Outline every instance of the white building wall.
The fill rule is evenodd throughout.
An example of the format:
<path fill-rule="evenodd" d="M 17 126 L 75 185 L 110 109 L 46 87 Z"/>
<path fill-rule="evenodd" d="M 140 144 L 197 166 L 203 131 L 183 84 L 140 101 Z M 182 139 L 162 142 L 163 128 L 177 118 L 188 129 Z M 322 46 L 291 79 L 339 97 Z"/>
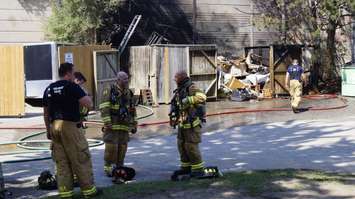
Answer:
<path fill-rule="evenodd" d="M 40 42 L 45 41 L 44 32 L 44 24 L 48 17 L 51 13 L 50 4 L 50 0 L 0 0 L 0 43 L 25 43 Z"/>

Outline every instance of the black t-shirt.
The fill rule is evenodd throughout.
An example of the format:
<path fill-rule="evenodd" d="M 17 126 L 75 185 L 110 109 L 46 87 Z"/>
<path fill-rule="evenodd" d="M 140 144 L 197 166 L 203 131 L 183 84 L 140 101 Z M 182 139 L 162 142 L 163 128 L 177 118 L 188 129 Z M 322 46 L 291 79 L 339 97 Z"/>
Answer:
<path fill-rule="evenodd" d="M 58 119 L 67 121 L 78 122 L 80 121 L 80 115 L 79 102 L 78 100 L 87 95 L 80 86 L 72 82 L 65 80 L 60 80 L 53 83 L 48 86 L 45 91 L 43 97 L 43 106 L 49 108 L 49 113 L 50 121 L 58 120 Z"/>

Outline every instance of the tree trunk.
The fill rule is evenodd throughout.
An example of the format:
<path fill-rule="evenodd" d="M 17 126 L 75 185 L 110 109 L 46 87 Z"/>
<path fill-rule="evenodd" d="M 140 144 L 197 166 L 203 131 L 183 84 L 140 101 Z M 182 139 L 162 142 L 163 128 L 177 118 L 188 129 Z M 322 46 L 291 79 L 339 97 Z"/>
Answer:
<path fill-rule="evenodd" d="M 326 65 L 326 78 L 334 80 L 336 72 L 335 60 L 336 56 L 335 33 L 336 35 L 336 22 L 334 21 L 330 21 L 326 33 L 327 31 L 327 40 L 326 47 L 327 45 L 326 54 L 326 62 L 327 60 L 325 67 Z"/>
<path fill-rule="evenodd" d="M 319 72 L 321 65 L 321 51 L 320 42 L 321 40 L 320 35 L 316 35 L 316 36 L 311 38 L 312 42 L 314 46 L 314 55 L 313 63 L 311 67 L 311 71 L 310 84 L 311 89 L 316 91 L 318 90 L 319 76 Z M 316 2 L 313 0 L 311 0 L 308 2 L 311 9 L 310 11 L 313 18 L 311 28 L 312 26 L 312 32 L 317 32 L 320 28 L 318 25 L 317 21 L 318 17 Z"/>

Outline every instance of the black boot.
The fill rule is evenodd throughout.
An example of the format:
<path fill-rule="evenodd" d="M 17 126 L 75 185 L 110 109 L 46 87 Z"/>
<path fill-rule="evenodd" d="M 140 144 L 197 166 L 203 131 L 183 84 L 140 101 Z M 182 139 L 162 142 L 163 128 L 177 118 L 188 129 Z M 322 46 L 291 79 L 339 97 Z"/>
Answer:
<path fill-rule="evenodd" d="M 191 173 L 191 177 L 193 178 L 200 179 L 217 178 L 223 176 L 223 175 L 219 170 L 217 167 L 206 167 L 200 170 L 194 171 Z"/>
<path fill-rule="evenodd" d="M 200 178 L 204 177 L 205 174 L 204 169 L 200 169 L 198 170 L 193 170 L 190 175 L 192 179 L 193 178 Z"/>
<path fill-rule="evenodd" d="M 89 199 L 98 197 L 99 196 L 103 195 L 103 190 L 101 188 L 97 188 L 95 193 L 90 195 L 84 196 L 85 199 Z"/>
<path fill-rule="evenodd" d="M 174 171 L 173 175 L 171 176 L 171 180 L 174 181 L 180 181 L 182 179 L 181 176 L 187 176 L 191 174 L 191 167 L 182 167 L 181 169 Z"/>

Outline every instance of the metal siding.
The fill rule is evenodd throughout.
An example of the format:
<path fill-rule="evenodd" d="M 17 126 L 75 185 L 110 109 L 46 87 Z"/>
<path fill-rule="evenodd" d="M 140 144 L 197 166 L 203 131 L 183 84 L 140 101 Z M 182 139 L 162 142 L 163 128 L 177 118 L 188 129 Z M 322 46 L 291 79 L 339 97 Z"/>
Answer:
<path fill-rule="evenodd" d="M 31 32 L 37 32 L 42 33 L 41 29 L 42 29 L 44 25 L 42 22 L 38 21 L 1 21 L 0 32 L 26 32 L 24 31 Z"/>
<path fill-rule="evenodd" d="M 251 5 L 251 0 L 197 0 L 197 22 L 196 26 L 198 33 L 198 43 L 216 43 L 218 46 L 218 50 L 221 54 L 226 52 L 238 55 L 241 55 L 244 47 L 254 45 L 268 45 L 273 43 L 277 38 L 277 34 L 274 32 L 259 30 L 252 26 L 252 17 L 250 13 L 256 12 Z M 179 4 L 192 25 L 192 0 L 180 0 Z"/>
<path fill-rule="evenodd" d="M 38 12 L 27 10 L 24 8 L 12 9 L 0 8 L 1 12 L 0 13 L 0 21 L 25 21 L 41 21 L 46 17 L 50 16 L 51 12 L 50 6 L 44 10 L 38 11 Z"/>
<path fill-rule="evenodd" d="M 0 32 L 0 43 L 27 43 L 36 42 L 40 42 L 44 40 L 44 33 L 42 32 L 26 32 L 28 31 L 20 32 L 14 32 L 10 31 L 8 32 Z"/>
<path fill-rule="evenodd" d="M 0 43 L 20 43 L 39 42 L 44 41 L 44 32 L 43 28 L 46 18 L 50 16 L 51 12 L 50 4 L 50 0 L 25 0 L 27 1 L 19 0 L 1 0 L 0 7 Z"/>
<path fill-rule="evenodd" d="M 253 17 L 250 13 L 257 13 L 256 7 L 251 4 L 252 0 L 197 0 L 197 10 L 196 27 L 198 35 L 198 44 L 207 44 L 214 43 L 218 45 L 218 52 L 238 55 L 242 55 L 244 47 L 248 46 L 269 45 L 279 39 L 277 32 L 269 30 L 258 30 L 258 28 L 252 26 Z M 193 9 L 192 0 L 149 0 L 150 3 L 155 4 L 159 3 L 159 9 L 162 10 L 162 15 L 171 16 L 178 16 L 185 17 L 192 27 Z M 133 4 L 144 7 L 147 3 L 147 0 L 135 0 Z M 188 32 L 191 27 L 186 27 L 186 31 Z M 167 19 L 167 23 L 175 20 Z M 121 4 L 127 3 L 129 1 L 125 0 Z M 142 16 L 146 19 L 150 16 Z M 174 26 L 174 23 L 166 25 Z M 179 23 L 176 20 L 175 23 Z"/>

